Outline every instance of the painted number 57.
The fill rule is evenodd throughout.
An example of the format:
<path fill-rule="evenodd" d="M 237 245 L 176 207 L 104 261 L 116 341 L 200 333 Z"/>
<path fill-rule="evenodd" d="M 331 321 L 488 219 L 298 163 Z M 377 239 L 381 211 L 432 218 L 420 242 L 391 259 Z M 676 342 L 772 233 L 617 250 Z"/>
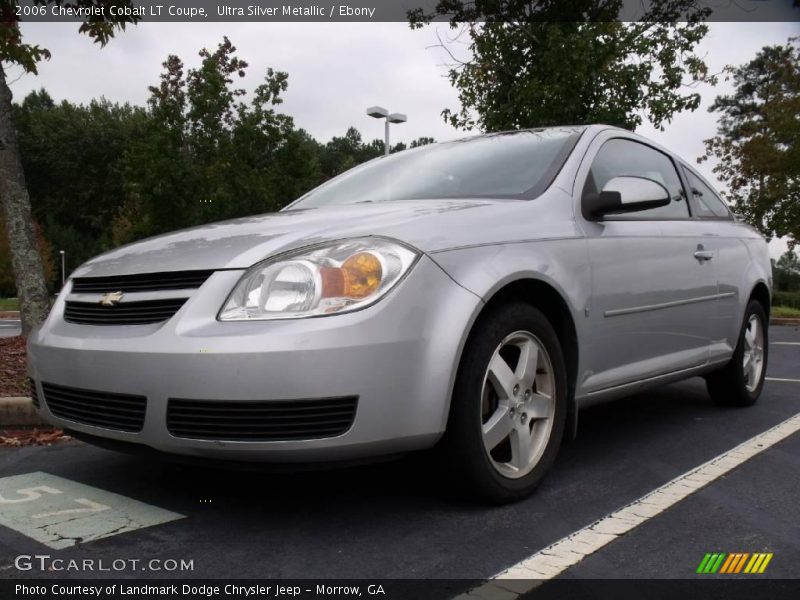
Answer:
<path fill-rule="evenodd" d="M 80 498 L 73 500 L 83 508 L 76 508 L 33 514 L 31 518 L 43 518 L 64 515 L 68 515 L 102 512 L 106 510 L 110 510 L 111 507 L 95 502 L 86 498 Z M 50 494 L 54 495 L 63 493 L 62 491 L 52 487 L 46 486 L 39 486 L 35 487 L 18 489 L 15 493 L 20 497 L 16 498 L 6 498 L 0 494 L 0 504 L 13 504 L 25 502 L 34 501 L 42 497 L 42 494 Z"/>

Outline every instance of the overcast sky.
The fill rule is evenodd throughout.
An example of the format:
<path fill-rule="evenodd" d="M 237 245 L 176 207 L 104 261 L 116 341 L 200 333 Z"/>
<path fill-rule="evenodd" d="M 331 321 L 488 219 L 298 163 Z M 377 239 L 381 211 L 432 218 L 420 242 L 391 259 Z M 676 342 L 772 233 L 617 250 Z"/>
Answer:
<path fill-rule="evenodd" d="M 409 122 L 392 128 L 392 142 L 412 140 L 420 136 L 432 136 L 441 141 L 464 135 L 444 123 L 439 113 L 444 107 L 458 108 L 457 95 L 446 78 L 447 55 L 437 47 L 436 29 L 445 36 L 449 30 L 442 24 L 411 31 L 405 23 L 146 23 L 127 30 L 102 50 L 85 37 L 77 35 L 77 25 L 56 23 L 24 24 L 25 41 L 50 48 L 53 58 L 39 66 L 39 75 L 21 75 L 19 69 L 10 68 L 8 74 L 16 100 L 43 86 L 57 100 L 84 102 L 103 96 L 112 101 L 143 105 L 148 97 L 147 85 L 156 84 L 166 55 L 178 54 L 190 68 L 199 64 L 198 49 L 215 47 L 226 34 L 238 49 L 238 55 L 251 64 L 242 86 L 251 90 L 259 84 L 267 67 L 289 72 L 289 84 L 282 110 L 294 117 L 296 126 L 304 128 L 321 142 L 344 133 L 351 124 L 361 131 L 366 141 L 383 135 L 382 123 L 365 115 L 364 108 L 377 103 L 394 112 L 406 112 Z M 799 23 L 710 23 L 710 31 L 701 44 L 699 53 L 704 56 L 711 72 L 719 72 L 727 64 L 739 65 L 751 59 L 762 46 L 783 43 L 791 36 L 800 35 Z M 703 151 L 703 140 L 715 134 L 716 116 L 705 109 L 717 94 L 730 92 L 729 83 L 721 81 L 716 88 L 698 88 L 704 99 L 698 111 L 678 115 L 663 133 L 645 124 L 637 130 L 693 162 Z M 708 163 L 697 167 L 712 181 L 716 181 Z M 786 246 L 779 241 L 772 242 L 773 255 L 782 252 Z"/>

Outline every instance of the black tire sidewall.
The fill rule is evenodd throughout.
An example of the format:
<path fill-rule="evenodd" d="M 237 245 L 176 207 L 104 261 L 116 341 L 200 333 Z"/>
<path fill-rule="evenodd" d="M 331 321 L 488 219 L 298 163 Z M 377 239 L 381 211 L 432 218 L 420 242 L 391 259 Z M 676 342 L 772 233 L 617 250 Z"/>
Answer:
<path fill-rule="evenodd" d="M 750 406 L 756 403 L 762 391 L 765 382 L 769 350 L 769 338 L 768 319 L 764 306 L 756 300 L 749 300 L 740 328 L 737 344 L 731 359 L 724 367 L 706 376 L 708 390 L 714 402 L 719 406 L 742 407 Z M 759 383 L 753 391 L 747 391 L 743 364 L 744 350 L 744 337 L 748 322 L 753 315 L 757 315 L 761 323 L 764 335 L 763 359 L 764 363 Z"/>

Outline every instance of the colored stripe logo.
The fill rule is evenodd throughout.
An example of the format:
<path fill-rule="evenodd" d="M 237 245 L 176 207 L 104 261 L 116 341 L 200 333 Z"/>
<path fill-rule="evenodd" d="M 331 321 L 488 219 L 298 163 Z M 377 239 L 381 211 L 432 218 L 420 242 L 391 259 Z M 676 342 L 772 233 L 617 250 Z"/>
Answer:
<path fill-rule="evenodd" d="M 765 572 L 767 566 L 773 557 L 773 553 L 706 553 L 704 557 L 697 568 L 696 573 L 701 574 L 738 574 L 742 573 L 749 574 L 760 574 Z"/>

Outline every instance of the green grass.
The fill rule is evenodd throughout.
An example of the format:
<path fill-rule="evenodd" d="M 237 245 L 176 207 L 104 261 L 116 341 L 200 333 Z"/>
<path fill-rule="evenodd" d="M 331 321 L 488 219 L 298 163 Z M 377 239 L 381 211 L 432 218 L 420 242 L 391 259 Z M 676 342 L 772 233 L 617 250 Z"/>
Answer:
<path fill-rule="evenodd" d="M 0 311 L 18 311 L 19 309 L 18 299 L 14 298 L 0 298 Z"/>
<path fill-rule="evenodd" d="M 770 317 L 785 318 L 800 318 L 800 309 L 790 307 L 782 306 L 773 306 L 770 313 Z"/>

